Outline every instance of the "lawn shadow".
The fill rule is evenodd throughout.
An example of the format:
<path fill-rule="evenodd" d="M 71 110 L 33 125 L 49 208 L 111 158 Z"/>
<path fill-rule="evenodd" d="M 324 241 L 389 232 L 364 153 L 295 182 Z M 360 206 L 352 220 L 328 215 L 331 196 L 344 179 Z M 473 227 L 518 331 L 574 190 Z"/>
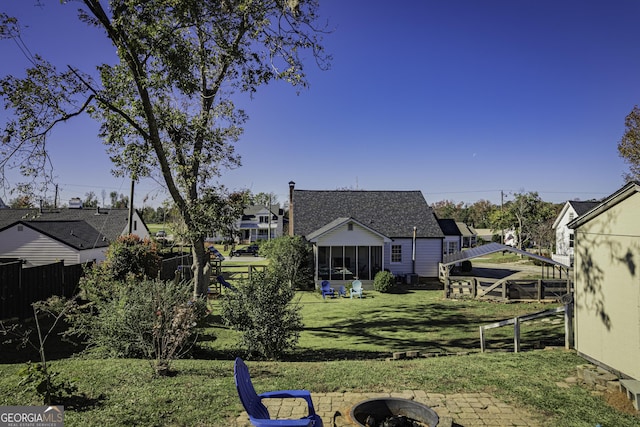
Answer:
<path fill-rule="evenodd" d="M 9 364 L 18 363 L 25 363 L 29 361 L 40 361 L 40 355 L 38 349 L 39 341 L 36 326 L 32 319 L 21 320 L 10 324 L 4 321 L 5 330 L 12 329 L 13 331 L 0 335 L 0 363 L 5 363 Z M 78 338 L 71 339 L 63 336 L 64 332 L 68 329 L 68 325 L 64 322 L 60 322 L 50 333 L 44 346 L 46 360 L 50 361 L 66 359 L 80 353 L 86 349 L 86 345 Z M 52 327 L 51 318 L 45 316 L 39 320 L 41 328 L 44 334 Z M 11 327 L 15 325 L 15 330 Z"/>
<path fill-rule="evenodd" d="M 101 393 L 98 397 L 92 398 L 87 396 L 87 395 L 83 393 L 65 397 L 61 399 L 60 404 L 64 406 L 65 410 L 70 410 L 80 412 L 90 411 L 95 409 L 101 407 L 106 399 L 105 395 Z"/>

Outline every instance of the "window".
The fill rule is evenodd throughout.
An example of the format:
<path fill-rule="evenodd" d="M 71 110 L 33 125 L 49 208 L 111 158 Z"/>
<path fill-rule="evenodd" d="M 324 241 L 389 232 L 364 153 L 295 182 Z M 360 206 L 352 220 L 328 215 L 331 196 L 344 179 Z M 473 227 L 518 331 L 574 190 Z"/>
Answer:
<path fill-rule="evenodd" d="M 400 245 L 392 245 L 391 248 L 391 262 L 395 263 L 399 263 L 402 262 L 402 246 Z"/>
<path fill-rule="evenodd" d="M 444 255 L 451 254 L 458 252 L 458 242 L 452 241 L 445 242 L 443 246 L 443 253 Z"/>
<path fill-rule="evenodd" d="M 353 223 L 349 223 L 347 229 L 350 231 L 354 230 L 353 229 Z"/>
<path fill-rule="evenodd" d="M 574 233 L 570 233 L 569 236 L 569 247 L 572 248 L 574 247 Z"/>
<path fill-rule="evenodd" d="M 260 223 L 264 224 L 269 222 L 269 218 L 268 215 L 263 215 L 265 216 L 259 216 L 259 223 Z"/>

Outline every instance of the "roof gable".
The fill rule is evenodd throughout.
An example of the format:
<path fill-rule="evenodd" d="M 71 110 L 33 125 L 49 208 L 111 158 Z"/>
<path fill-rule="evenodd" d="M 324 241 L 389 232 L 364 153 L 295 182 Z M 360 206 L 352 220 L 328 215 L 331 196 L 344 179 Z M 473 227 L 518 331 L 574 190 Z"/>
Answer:
<path fill-rule="evenodd" d="M 293 190 L 293 218 L 294 234 L 306 236 L 314 232 L 335 220 L 341 218 L 352 218 L 368 228 L 391 238 L 412 238 L 414 226 L 416 228 L 416 238 L 440 238 L 444 237 L 433 212 L 426 202 L 420 191 L 353 191 L 343 190 L 327 191 L 305 190 Z"/>
<path fill-rule="evenodd" d="M 352 218 L 338 218 L 333 221 L 318 229 L 311 233 L 306 235 L 307 240 L 312 242 L 327 233 L 345 224 L 352 223 L 350 224 L 356 223 L 364 229 L 380 237 L 386 242 L 392 241 L 388 237 L 383 235 L 367 226 Z"/>

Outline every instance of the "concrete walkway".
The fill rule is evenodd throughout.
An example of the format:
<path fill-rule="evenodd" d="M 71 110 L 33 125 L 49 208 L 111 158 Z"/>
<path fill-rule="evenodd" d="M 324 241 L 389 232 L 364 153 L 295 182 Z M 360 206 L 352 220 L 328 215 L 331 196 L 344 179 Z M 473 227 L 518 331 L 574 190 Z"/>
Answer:
<path fill-rule="evenodd" d="M 312 393 L 312 397 L 316 411 L 322 418 L 325 427 L 339 427 L 356 426 L 350 421 L 349 414 L 352 406 L 361 401 L 373 398 L 395 397 L 413 400 L 430 406 L 440 417 L 439 427 L 453 427 L 488 426 L 499 427 L 514 426 L 537 427 L 542 425 L 540 419 L 525 411 L 506 404 L 486 393 L 435 394 L 419 390 L 411 390 L 397 393 Z M 305 415 L 307 410 L 306 403 L 300 399 L 265 399 L 264 402 L 273 418 L 299 418 Z M 248 417 L 246 413 L 242 413 L 236 420 L 236 427 L 249 427 Z"/>

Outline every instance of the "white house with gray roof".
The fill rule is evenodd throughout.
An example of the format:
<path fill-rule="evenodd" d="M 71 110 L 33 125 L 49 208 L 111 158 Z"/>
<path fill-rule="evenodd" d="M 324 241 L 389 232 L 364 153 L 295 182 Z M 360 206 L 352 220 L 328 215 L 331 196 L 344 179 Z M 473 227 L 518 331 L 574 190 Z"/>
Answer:
<path fill-rule="evenodd" d="M 567 201 L 558 215 L 552 227 L 555 231 L 556 238 L 555 253 L 551 255 L 553 260 L 569 266 L 573 265 L 574 251 L 574 231 L 567 226 L 570 222 L 586 213 L 601 203 L 594 201 Z"/>
<path fill-rule="evenodd" d="M 295 183 L 290 182 L 289 234 L 302 236 L 313 245 L 316 280 L 328 280 L 339 283 L 357 279 L 370 282 L 378 271 L 387 270 L 398 275 L 414 275 L 437 278 L 438 264 L 442 259 L 442 247 L 444 235 L 432 211 L 420 191 L 339 191 L 294 190 Z"/>
<path fill-rule="evenodd" d="M 42 265 L 62 260 L 68 265 L 92 260 L 101 261 L 105 259 L 105 254 L 109 244 L 120 236 L 128 234 L 128 209 L 73 209 L 66 208 L 49 210 L 31 209 L 0 209 L 0 258 L 15 258 L 24 260 L 26 266 Z M 132 225 L 133 233 L 143 239 L 149 237 L 148 228 L 138 213 L 134 211 Z"/>

